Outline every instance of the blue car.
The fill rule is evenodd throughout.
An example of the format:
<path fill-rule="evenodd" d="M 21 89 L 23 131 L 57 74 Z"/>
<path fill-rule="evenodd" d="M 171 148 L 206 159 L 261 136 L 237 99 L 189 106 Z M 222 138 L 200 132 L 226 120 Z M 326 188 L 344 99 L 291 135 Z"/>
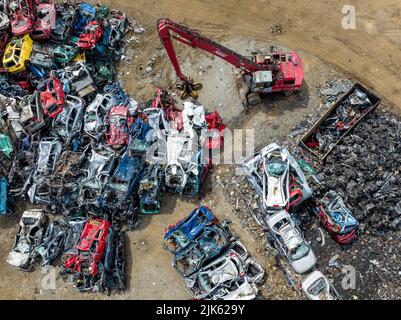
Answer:
<path fill-rule="evenodd" d="M 331 190 L 325 194 L 323 198 L 319 201 L 318 206 L 313 207 L 314 212 L 324 227 L 333 237 L 338 244 L 347 244 L 356 238 L 357 229 L 359 225 L 359 223 L 353 216 L 350 210 L 346 206 L 342 198 L 336 192 Z"/>
<path fill-rule="evenodd" d="M 186 248 L 198 235 L 202 233 L 206 226 L 212 225 L 218 223 L 217 218 L 213 214 L 208 207 L 203 205 L 198 208 L 194 210 L 186 217 L 174 225 L 170 225 L 164 236 L 164 247 L 168 250 L 174 253 L 177 253 Z"/>
<path fill-rule="evenodd" d="M 6 177 L 2 176 L 0 179 L 0 216 L 6 216 L 10 214 L 11 214 L 11 210 L 9 209 L 7 204 L 8 192 L 8 183 Z"/>
<path fill-rule="evenodd" d="M 231 238 L 224 226 L 220 224 L 215 224 L 217 225 L 206 226 L 200 236 L 191 242 L 189 246 L 175 255 L 173 259 L 173 265 L 182 276 L 187 277 L 195 273 L 196 272 L 210 261 L 220 255 L 231 243 Z"/>

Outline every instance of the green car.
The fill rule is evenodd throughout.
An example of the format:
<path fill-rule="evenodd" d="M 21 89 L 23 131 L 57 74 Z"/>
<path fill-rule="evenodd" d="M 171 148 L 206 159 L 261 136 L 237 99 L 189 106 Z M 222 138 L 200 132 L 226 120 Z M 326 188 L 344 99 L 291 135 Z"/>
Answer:
<path fill-rule="evenodd" d="M 79 47 L 73 44 L 61 44 L 56 47 L 54 51 L 54 61 L 60 64 L 66 64 L 71 62 L 77 55 L 80 51 Z"/>
<path fill-rule="evenodd" d="M 5 154 L 8 159 L 10 159 L 10 156 L 13 151 L 13 146 L 10 139 L 8 135 L 2 134 L 0 134 L 0 150 Z"/>

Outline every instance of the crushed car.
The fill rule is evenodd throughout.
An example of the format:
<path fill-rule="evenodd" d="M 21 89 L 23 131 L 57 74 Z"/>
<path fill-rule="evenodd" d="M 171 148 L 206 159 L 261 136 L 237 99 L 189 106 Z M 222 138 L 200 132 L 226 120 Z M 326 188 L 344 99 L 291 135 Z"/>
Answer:
<path fill-rule="evenodd" d="M 303 291 L 306 295 L 308 299 L 313 300 L 341 300 L 341 297 L 336 290 L 331 282 L 319 271 L 315 271 L 309 275 L 303 281 L 301 286 Z"/>
<path fill-rule="evenodd" d="M 62 257 L 63 263 L 63 268 L 62 273 L 71 273 L 75 276 L 73 280 L 77 288 L 81 291 L 85 291 L 92 290 L 93 288 L 99 280 L 98 277 L 101 266 L 101 261 L 105 248 L 110 224 L 107 220 L 91 218 L 85 224 L 80 235 L 79 241 L 75 247 L 76 253 L 65 252 Z"/>
<path fill-rule="evenodd" d="M 267 211 L 272 212 L 280 211 L 284 209 L 288 210 L 293 206 L 308 199 L 312 196 L 312 191 L 302 170 L 299 165 L 286 148 L 283 148 L 274 143 L 264 148 L 249 159 L 245 160 L 242 167 L 247 178 L 251 185 L 262 198 L 263 202 L 263 206 Z"/>
<path fill-rule="evenodd" d="M 74 96 L 70 95 L 66 95 L 64 101 L 64 106 L 62 111 L 53 119 L 52 126 L 53 131 L 57 134 L 68 144 L 73 139 L 80 133 L 82 127 L 82 123 L 85 101 L 81 98 Z"/>
<path fill-rule="evenodd" d="M 8 72 L 15 73 L 24 70 L 27 62 L 29 62 L 33 45 L 33 42 L 29 35 L 30 34 L 26 34 L 22 37 L 13 37 L 7 45 L 4 53 L 3 60 L 3 66 Z"/>
<path fill-rule="evenodd" d="M 310 270 L 316 265 L 316 258 L 310 246 L 303 237 L 302 233 L 296 225 L 292 217 L 284 210 L 275 213 L 266 219 L 266 223 L 273 237 L 274 244 L 277 250 L 285 257 L 286 257 L 296 273 L 301 274 Z"/>
<path fill-rule="evenodd" d="M 313 207 L 313 212 L 327 231 L 331 234 L 335 241 L 341 244 L 347 244 L 356 239 L 359 223 L 353 216 L 350 210 L 346 206 L 342 198 L 337 192 L 330 190 L 322 198 L 318 200 L 318 205 Z"/>
<path fill-rule="evenodd" d="M 30 271 L 34 267 L 33 263 L 33 254 L 34 250 L 41 239 L 46 229 L 47 223 L 47 217 L 42 209 L 31 209 L 23 213 L 19 225 L 19 230 L 16 236 L 15 243 L 11 251 L 8 256 L 7 262 L 11 265 L 17 267 L 21 270 L 26 271 Z"/>
<path fill-rule="evenodd" d="M 63 111 L 65 94 L 62 85 L 61 81 L 57 78 L 53 77 L 49 77 L 46 81 L 45 91 L 41 92 L 40 95 L 41 102 L 43 107 L 43 111 L 45 115 L 51 118 L 54 118 Z"/>
<path fill-rule="evenodd" d="M 11 28 L 11 32 L 16 36 L 21 36 L 30 32 L 34 26 L 35 16 L 35 4 L 34 0 L 10 0 L 8 7 L 8 13 L 10 20 Z"/>
<path fill-rule="evenodd" d="M 36 17 L 31 34 L 32 39 L 36 40 L 42 40 L 49 39 L 51 34 L 52 29 L 56 28 L 56 12 L 55 5 L 51 3 L 37 3 L 35 9 Z"/>

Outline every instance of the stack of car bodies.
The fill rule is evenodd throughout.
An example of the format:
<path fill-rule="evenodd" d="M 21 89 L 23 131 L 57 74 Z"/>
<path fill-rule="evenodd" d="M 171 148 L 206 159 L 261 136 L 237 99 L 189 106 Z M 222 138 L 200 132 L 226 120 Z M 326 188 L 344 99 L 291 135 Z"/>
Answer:
<path fill-rule="evenodd" d="M 312 269 L 316 263 L 316 258 L 309 245 L 303 237 L 303 234 L 288 212 L 292 206 L 304 201 L 312 196 L 312 190 L 309 186 L 305 176 L 296 160 L 291 155 L 286 148 L 281 147 L 274 143 L 264 148 L 244 163 L 243 168 L 248 180 L 262 199 L 264 209 L 266 213 L 262 222 L 264 226 L 268 229 L 276 247 L 280 253 L 288 259 L 294 269 L 298 273 L 304 273 Z"/>
<path fill-rule="evenodd" d="M 164 247 L 174 254 L 173 265 L 184 278 L 186 284 L 192 295 L 197 299 L 220 300 L 247 300 L 257 298 L 258 294 L 257 284 L 262 282 L 265 271 L 261 264 L 251 257 L 242 243 L 238 241 L 228 228 L 226 220 L 220 223 L 207 206 L 200 206 L 174 225 L 169 226 L 164 236 Z"/>

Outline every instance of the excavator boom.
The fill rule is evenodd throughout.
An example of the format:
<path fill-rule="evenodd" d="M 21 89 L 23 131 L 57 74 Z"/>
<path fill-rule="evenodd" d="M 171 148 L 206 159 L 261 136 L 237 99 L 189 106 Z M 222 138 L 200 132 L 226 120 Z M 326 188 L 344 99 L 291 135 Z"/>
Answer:
<path fill-rule="evenodd" d="M 263 66 L 262 66 L 224 46 L 203 36 L 199 33 L 185 26 L 176 23 L 167 18 L 158 20 L 158 30 L 159 36 L 163 44 L 172 63 L 178 77 L 183 81 L 188 81 L 188 79 L 182 72 L 177 58 L 172 40 L 173 37 L 176 40 L 195 48 L 199 48 L 216 56 L 228 62 L 238 68 L 240 68 L 249 72 L 264 70 Z"/>

